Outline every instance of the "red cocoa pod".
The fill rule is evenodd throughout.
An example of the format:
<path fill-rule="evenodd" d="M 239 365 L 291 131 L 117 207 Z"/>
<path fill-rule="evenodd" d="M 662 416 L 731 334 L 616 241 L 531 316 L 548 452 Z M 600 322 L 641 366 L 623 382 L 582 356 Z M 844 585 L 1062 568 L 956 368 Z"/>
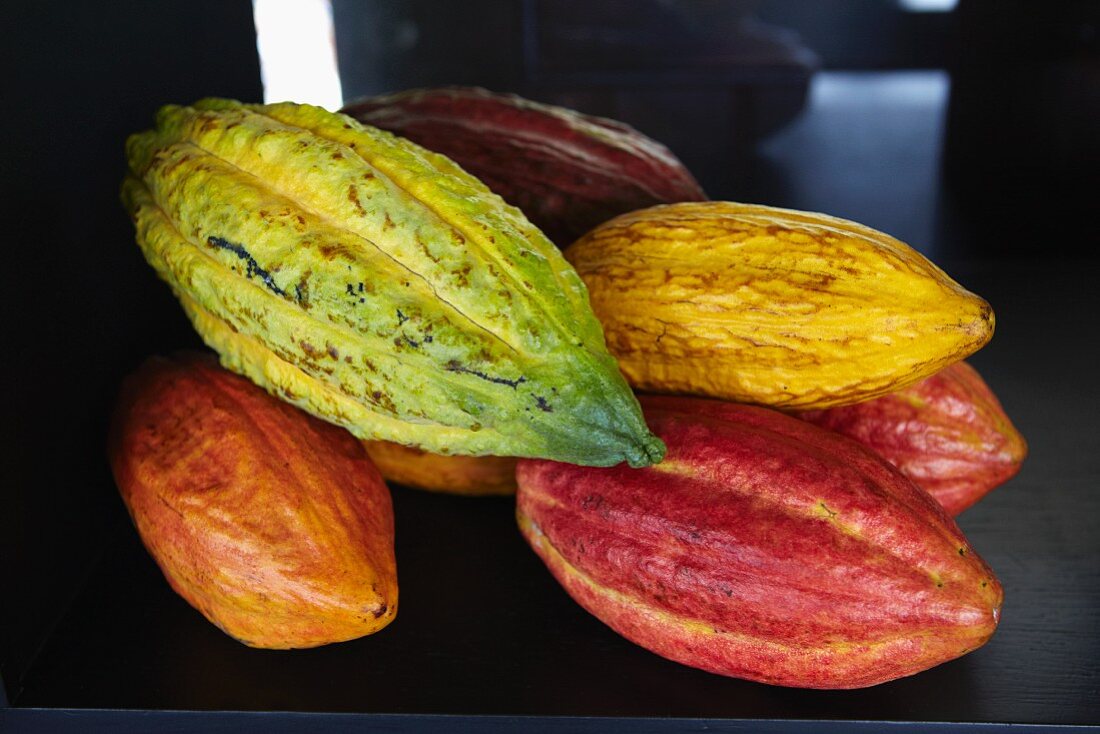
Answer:
<path fill-rule="evenodd" d="M 1027 454 L 1027 443 L 1009 419 L 997 398 L 975 369 L 966 363 L 958 362 L 922 381 L 897 392 L 855 405 L 801 413 L 802 419 L 850 437 L 878 453 L 940 502 L 950 514 L 957 515 L 974 504 L 992 490 L 1017 474 Z"/>
<path fill-rule="evenodd" d="M 852 440 L 772 410 L 698 398 L 644 397 L 641 402 L 651 429 L 665 441 L 669 451 L 663 463 L 643 469 L 581 467 L 548 461 L 520 460 L 518 468 L 517 516 L 522 533 L 567 592 L 581 605 L 626 638 L 672 660 L 715 673 L 779 685 L 815 688 L 855 688 L 914 674 L 982 646 L 996 629 L 1003 597 L 1001 586 L 941 506 L 886 462 Z"/>
<path fill-rule="evenodd" d="M 342 429 L 323 422 L 271 396 L 247 380 L 220 368 L 210 355 L 184 353 L 170 358 L 151 358 L 125 380 L 111 426 L 109 455 L 116 482 L 141 538 L 173 589 L 223 631 L 249 646 L 278 649 L 312 647 L 371 634 L 391 622 L 398 606 L 392 505 L 388 489 L 359 441 Z"/>
<path fill-rule="evenodd" d="M 564 247 L 595 226 L 622 213 L 662 203 L 706 200 L 706 195 L 688 170 L 666 147 L 622 123 L 479 88 L 451 87 L 415 90 L 354 101 L 340 110 L 364 123 L 390 131 L 452 159 L 525 215 L 560 247 Z"/>

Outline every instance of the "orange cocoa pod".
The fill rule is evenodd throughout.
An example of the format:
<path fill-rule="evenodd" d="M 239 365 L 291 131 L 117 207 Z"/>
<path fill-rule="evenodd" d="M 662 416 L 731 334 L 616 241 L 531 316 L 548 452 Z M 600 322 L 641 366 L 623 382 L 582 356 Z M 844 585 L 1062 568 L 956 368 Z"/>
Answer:
<path fill-rule="evenodd" d="M 580 467 L 547 461 L 520 460 L 517 470 L 517 517 L 524 536 L 572 598 L 623 636 L 671 660 L 716 673 L 779 685 L 815 688 L 859 688 L 910 675 L 959 656 L 984 644 L 996 629 L 1003 598 L 1000 583 L 938 503 L 882 459 L 850 439 L 772 410 L 698 398 L 642 397 L 648 425 L 669 447 L 664 462 L 644 469 Z"/>
<path fill-rule="evenodd" d="M 1027 454 L 1027 443 L 1008 417 L 994 393 L 971 365 L 959 362 L 920 382 L 894 393 L 854 405 L 802 413 L 802 419 L 850 437 L 875 451 L 938 500 L 950 514 L 957 515 L 974 504 L 992 490 L 1017 474 Z"/>
<path fill-rule="evenodd" d="M 515 493 L 515 468 L 517 459 L 510 457 L 485 456 L 481 457 L 436 454 L 412 447 L 385 441 L 364 441 L 367 452 L 386 480 L 421 489 L 445 493 L 471 496 L 508 495 Z"/>
<path fill-rule="evenodd" d="M 281 649 L 311 647 L 369 635 L 387 625 L 396 615 L 398 590 L 395 567 L 393 513 L 388 489 L 358 440 L 342 429 L 323 422 L 271 396 L 247 380 L 220 368 L 211 356 L 185 353 L 169 358 L 151 358 L 125 380 L 111 426 L 109 453 L 115 480 L 141 538 L 173 589 L 223 631 L 249 646 Z"/>

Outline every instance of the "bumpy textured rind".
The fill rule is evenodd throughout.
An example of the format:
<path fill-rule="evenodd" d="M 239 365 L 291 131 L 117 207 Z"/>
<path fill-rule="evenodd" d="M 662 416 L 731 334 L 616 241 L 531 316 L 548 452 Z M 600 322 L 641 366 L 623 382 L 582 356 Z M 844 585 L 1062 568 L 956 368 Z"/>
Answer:
<path fill-rule="evenodd" d="M 369 455 L 387 481 L 430 491 L 469 496 L 509 495 L 516 493 L 515 470 L 517 459 L 513 457 L 485 456 L 481 457 L 440 455 L 390 442 L 367 440 L 364 444 Z"/>
<path fill-rule="evenodd" d="M 993 392 L 974 368 L 965 362 L 959 362 L 920 382 L 896 392 L 855 405 L 799 414 L 802 419 L 853 438 L 892 463 L 904 474 L 939 501 L 950 514 L 957 515 L 977 502 L 992 490 L 1017 474 L 1027 454 L 1027 443 L 1011 421 Z"/>
<path fill-rule="evenodd" d="M 441 453 L 540 456 L 603 466 L 622 461 L 641 466 L 659 460 L 664 448 L 646 429 L 636 402 L 606 349 L 582 282 L 554 246 L 517 211 L 448 159 L 387 133 L 315 107 L 294 104 L 250 105 L 210 98 L 190 107 L 168 106 L 159 111 L 156 129 L 130 137 L 126 146 L 131 170 L 121 190 L 145 258 L 174 290 L 200 334 L 228 366 L 281 397 L 364 438 L 391 440 Z"/>
<path fill-rule="evenodd" d="M 865 226 L 825 215 L 728 202 L 669 204 L 624 215 L 594 229 L 564 252 L 588 285 L 593 308 L 603 324 L 609 348 L 633 387 L 648 391 L 703 395 L 782 408 L 811 410 L 855 403 L 901 389 L 973 353 L 991 338 L 994 322 L 992 308 L 907 245 Z"/>
<path fill-rule="evenodd" d="M 112 421 L 109 455 L 118 487 L 141 538 L 174 590 L 222 630 L 249 646 L 278 649 L 312 647 L 373 634 L 395 618 L 398 598 L 392 508 L 388 489 L 359 442 L 344 430 L 316 419 L 272 397 L 248 381 L 219 367 L 212 355 L 180 354 L 172 358 L 151 358 L 126 380 Z"/>
<path fill-rule="evenodd" d="M 865 687 L 918 672 L 980 647 L 995 631 L 1003 598 L 999 583 L 940 505 L 883 460 L 850 439 L 768 409 L 697 398 L 642 397 L 648 423 L 667 443 L 668 455 L 663 463 L 640 470 L 582 468 L 553 462 L 522 460 L 518 466 L 517 515 L 522 534 L 575 601 L 626 638 L 664 657 L 711 672 L 778 685 L 815 688 Z"/>
<path fill-rule="evenodd" d="M 534 102 L 512 94 L 498 94 L 480 88 L 450 87 L 407 91 L 354 101 L 342 110 L 362 122 L 397 133 L 425 147 L 448 156 L 526 214 L 551 240 L 564 247 L 593 227 L 617 215 L 661 203 L 706 200 L 706 194 L 683 164 L 663 145 L 620 122 L 584 114 L 562 107 Z"/>

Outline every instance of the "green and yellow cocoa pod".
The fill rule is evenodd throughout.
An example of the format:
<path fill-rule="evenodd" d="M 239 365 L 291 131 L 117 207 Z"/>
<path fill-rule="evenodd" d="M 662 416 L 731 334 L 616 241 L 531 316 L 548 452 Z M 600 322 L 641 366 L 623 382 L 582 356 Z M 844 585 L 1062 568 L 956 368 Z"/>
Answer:
<path fill-rule="evenodd" d="M 272 393 L 365 439 L 384 439 L 444 454 L 528 456 L 588 465 L 648 465 L 661 459 L 665 446 L 646 428 L 637 402 L 606 349 L 602 329 L 591 310 L 583 282 L 550 241 L 521 214 L 448 159 L 395 136 L 317 107 L 292 104 L 254 105 L 208 98 L 191 107 L 167 106 L 160 110 L 155 129 L 131 136 L 126 145 L 130 170 L 121 190 L 146 259 L 175 292 L 198 332 L 230 369 L 243 374 Z"/>

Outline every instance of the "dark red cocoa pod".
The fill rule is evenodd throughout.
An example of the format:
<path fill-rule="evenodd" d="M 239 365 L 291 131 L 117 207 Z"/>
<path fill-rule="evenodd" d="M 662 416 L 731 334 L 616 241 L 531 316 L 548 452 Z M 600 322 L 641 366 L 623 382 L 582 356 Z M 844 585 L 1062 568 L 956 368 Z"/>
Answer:
<path fill-rule="evenodd" d="M 353 101 L 340 110 L 364 123 L 396 133 L 428 149 L 446 155 L 519 210 L 562 248 L 595 226 L 622 213 L 662 203 L 703 200 L 707 198 L 697 181 L 668 148 L 623 123 L 480 88 L 451 87 L 408 91 Z"/>

